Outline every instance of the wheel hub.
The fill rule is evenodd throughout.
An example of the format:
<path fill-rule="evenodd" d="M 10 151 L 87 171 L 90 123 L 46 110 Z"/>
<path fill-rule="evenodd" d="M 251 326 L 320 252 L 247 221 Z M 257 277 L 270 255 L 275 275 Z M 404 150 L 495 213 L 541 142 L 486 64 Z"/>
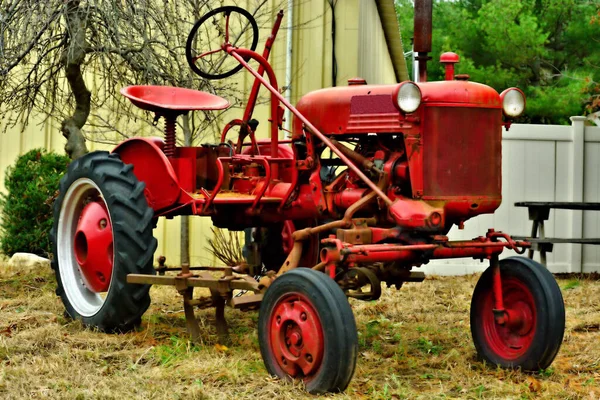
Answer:
<path fill-rule="evenodd" d="M 109 214 L 103 201 L 97 200 L 87 204 L 83 209 L 78 222 L 74 238 L 74 249 L 75 257 L 83 277 L 85 286 L 90 290 L 96 293 L 106 292 L 109 288 L 113 265 L 113 237 Z"/>
<path fill-rule="evenodd" d="M 535 302 L 529 288 L 520 281 L 514 278 L 510 277 L 502 279 L 502 290 L 504 299 L 505 311 L 505 321 L 501 324 L 498 323 L 495 316 L 491 310 L 493 309 L 493 293 L 490 291 L 487 301 L 487 308 L 491 311 L 484 316 L 484 327 L 486 334 L 486 340 L 495 353 L 508 360 L 512 360 L 522 356 L 528 350 L 532 343 L 535 332 L 536 321 Z"/>
<path fill-rule="evenodd" d="M 526 335 L 530 332 L 533 327 L 532 320 L 532 313 L 531 309 L 529 305 L 522 301 L 517 301 L 510 309 L 506 309 L 506 322 L 511 331 L 516 332 L 521 336 Z"/>
<path fill-rule="evenodd" d="M 282 298 L 274 308 L 271 318 L 270 340 L 276 360 L 282 370 L 291 377 L 300 377 L 309 378 L 319 369 L 323 355 L 324 346 L 323 329 L 318 315 L 308 300 L 301 294 L 290 294 Z"/>

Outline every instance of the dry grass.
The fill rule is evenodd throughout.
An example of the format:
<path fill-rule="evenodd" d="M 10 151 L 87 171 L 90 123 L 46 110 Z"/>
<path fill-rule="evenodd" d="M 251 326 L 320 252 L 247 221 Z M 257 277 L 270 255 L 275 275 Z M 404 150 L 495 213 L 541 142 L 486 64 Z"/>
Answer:
<path fill-rule="evenodd" d="M 178 296 L 173 288 L 152 288 L 153 302 L 139 331 L 120 335 L 109 335 L 83 329 L 81 324 L 64 319 L 62 305 L 54 293 L 55 279 L 48 274 L 40 277 L 24 276 L 2 280 L 0 284 L 0 398 L 170 398 L 201 399 L 262 398 L 283 399 L 316 398 L 305 393 L 299 384 L 284 383 L 268 376 L 262 364 L 255 330 L 256 312 L 243 314 L 233 310 L 228 311 L 232 342 L 225 351 L 219 351 L 209 311 L 198 312 L 205 330 L 200 345 L 191 345 L 186 341 L 184 320 Z M 325 396 L 346 399 L 453 398 L 598 398 L 600 394 L 600 280 L 560 279 L 567 306 L 567 332 L 559 356 L 548 370 L 533 374 L 494 368 L 477 361 L 470 336 L 468 315 L 470 296 L 478 276 L 429 279 L 419 284 L 408 284 L 398 292 L 388 288 L 380 301 L 365 303 L 352 301 L 359 329 L 360 353 L 354 378 L 345 394 Z"/>

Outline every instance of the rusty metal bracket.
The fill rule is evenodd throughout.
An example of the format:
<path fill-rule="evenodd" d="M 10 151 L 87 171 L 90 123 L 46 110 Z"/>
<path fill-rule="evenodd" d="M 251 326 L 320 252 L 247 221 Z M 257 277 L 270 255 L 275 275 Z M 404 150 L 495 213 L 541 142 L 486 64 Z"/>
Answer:
<path fill-rule="evenodd" d="M 194 307 L 204 308 L 209 307 L 215 307 L 215 321 L 218 338 L 221 343 L 228 342 L 227 332 L 228 328 L 224 313 L 224 309 L 227 304 L 244 310 L 258 307 L 262 298 L 262 294 L 253 296 L 244 296 L 235 301 L 232 296 L 233 290 L 245 290 L 260 293 L 259 283 L 250 276 L 235 276 L 231 267 L 191 267 L 187 264 L 182 264 L 180 268 L 170 268 L 166 271 L 175 270 L 181 270 L 178 275 L 161 275 L 127 274 L 127 282 L 133 284 L 150 284 L 174 286 L 177 291 L 183 296 L 183 305 L 187 329 L 192 341 L 197 341 L 200 337 L 200 327 L 194 312 Z M 193 292 L 196 287 L 208 288 L 212 296 L 193 299 Z M 220 278 L 214 277 L 209 271 L 224 273 Z M 191 270 L 200 270 L 198 275 L 193 274 Z"/>
<path fill-rule="evenodd" d="M 197 342 L 200 337 L 200 328 L 197 320 L 195 316 L 193 305 L 191 303 L 193 295 L 193 288 L 191 287 L 186 289 L 185 289 L 183 294 L 184 312 L 186 320 L 186 326 L 191 339 L 193 342 Z"/>

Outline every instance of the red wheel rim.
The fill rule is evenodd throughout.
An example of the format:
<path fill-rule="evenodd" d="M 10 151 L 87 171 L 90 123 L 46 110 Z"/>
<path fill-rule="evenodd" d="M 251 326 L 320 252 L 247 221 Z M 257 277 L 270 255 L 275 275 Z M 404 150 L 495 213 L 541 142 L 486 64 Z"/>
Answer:
<path fill-rule="evenodd" d="M 306 296 L 298 293 L 290 293 L 281 297 L 274 306 L 269 322 L 269 336 L 272 353 L 278 366 L 287 374 L 293 378 L 302 378 L 309 381 L 320 368 L 324 350 L 323 330 L 319 316 Z"/>
<path fill-rule="evenodd" d="M 112 228 L 109 215 L 106 206 L 102 200 L 97 200 L 89 203 L 84 207 L 78 221 L 74 239 L 74 249 L 75 257 L 81 271 L 85 285 L 90 290 L 97 293 L 106 292 L 109 287 L 112 274 L 113 264 L 113 237 Z"/>
<path fill-rule="evenodd" d="M 484 299 L 482 320 L 483 324 L 484 337 L 490 349 L 496 354 L 506 360 L 514 360 L 524 355 L 532 344 L 536 329 L 537 318 L 535 300 L 529 288 L 521 281 L 513 277 L 502 277 L 502 284 L 503 299 L 505 310 L 505 321 L 502 325 L 497 323 L 493 312 L 494 304 L 493 290 L 488 291 Z"/>
<path fill-rule="evenodd" d="M 287 219 L 284 223 L 282 231 L 282 239 L 283 251 L 285 255 L 288 255 L 291 251 L 294 245 L 294 241 L 292 236 L 295 231 L 295 228 L 293 222 Z"/>

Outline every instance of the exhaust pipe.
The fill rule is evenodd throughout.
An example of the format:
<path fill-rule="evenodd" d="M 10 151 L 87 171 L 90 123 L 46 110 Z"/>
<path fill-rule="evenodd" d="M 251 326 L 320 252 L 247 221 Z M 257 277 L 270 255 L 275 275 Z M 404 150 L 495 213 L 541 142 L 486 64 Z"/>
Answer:
<path fill-rule="evenodd" d="M 415 58 L 418 63 L 418 82 L 427 82 L 427 61 L 432 58 L 427 54 L 431 52 L 432 32 L 432 10 L 433 0 L 416 0 L 414 7 L 414 41 L 413 50 L 416 54 Z"/>

